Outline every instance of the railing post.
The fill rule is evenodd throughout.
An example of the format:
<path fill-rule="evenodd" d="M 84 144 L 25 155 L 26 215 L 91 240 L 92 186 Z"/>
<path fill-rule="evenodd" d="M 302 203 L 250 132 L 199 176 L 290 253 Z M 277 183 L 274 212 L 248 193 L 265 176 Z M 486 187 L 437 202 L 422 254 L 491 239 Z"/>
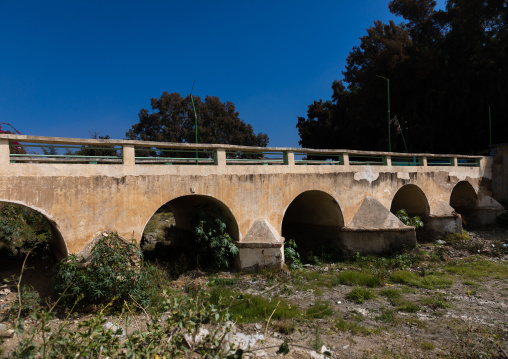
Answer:
<path fill-rule="evenodd" d="M 0 139 L 0 167 L 7 166 L 10 162 L 10 156 L 9 141 L 4 139 Z"/>
<path fill-rule="evenodd" d="M 214 164 L 218 166 L 219 167 L 224 167 L 227 165 L 226 160 L 226 153 L 225 149 L 216 149 L 214 152 Z"/>
<path fill-rule="evenodd" d="M 342 156 L 343 164 L 344 166 L 348 166 L 350 165 L 349 160 L 349 154 L 347 153 L 343 153 Z"/>
<path fill-rule="evenodd" d="M 422 157 L 421 158 L 421 166 L 427 167 L 425 166 L 429 165 L 427 163 L 427 158 L 428 157 L 424 156 Z"/>
<path fill-rule="evenodd" d="M 450 164 L 455 167 L 459 166 L 458 165 L 458 158 L 456 157 L 452 157 L 450 160 Z"/>
<path fill-rule="evenodd" d="M 294 156 L 294 152 L 292 151 L 284 151 L 283 154 L 283 159 L 284 165 L 294 166 L 295 164 Z"/>
<path fill-rule="evenodd" d="M 123 165 L 128 166 L 134 166 L 135 164 L 135 146 L 130 144 L 126 144 L 122 145 Z"/>
<path fill-rule="evenodd" d="M 391 157 L 390 155 L 386 155 L 385 157 L 384 155 L 384 164 L 387 166 L 392 166 L 392 162 Z"/>

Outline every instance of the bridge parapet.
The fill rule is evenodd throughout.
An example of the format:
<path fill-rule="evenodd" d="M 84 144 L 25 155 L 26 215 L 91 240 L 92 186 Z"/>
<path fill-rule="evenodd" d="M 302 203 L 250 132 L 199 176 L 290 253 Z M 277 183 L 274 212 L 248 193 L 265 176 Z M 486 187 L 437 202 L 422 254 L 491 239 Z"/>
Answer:
<path fill-rule="evenodd" d="M 4 164 L 21 162 L 38 163 L 59 163 L 122 164 L 126 166 L 149 164 L 182 165 L 215 165 L 221 167 L 232 165 L 284 165 L 288 166 L 307 165 L 374 166 L 418 166 L 423 167 L 440 166 L 463 167 L 480 167 L 483 156 L 453 155 L 441 155 L 425 153 L 402 153 L 333 149 L 313 149 L 276 147 L 272 148 L 216 144 L 197 144 L 141 141 L 63 138 L 9 134 L 1 134 L 0 139 L 0 163 Z M 8 147 L 29 149 L 27 153 L 12 153 Z M 108 155 L 100 155 L 100 151 L 112 153 Z M 67 153 L 60 153 L 63 149 Z M 88 154 L 96 152 L 99 154 Z"/>

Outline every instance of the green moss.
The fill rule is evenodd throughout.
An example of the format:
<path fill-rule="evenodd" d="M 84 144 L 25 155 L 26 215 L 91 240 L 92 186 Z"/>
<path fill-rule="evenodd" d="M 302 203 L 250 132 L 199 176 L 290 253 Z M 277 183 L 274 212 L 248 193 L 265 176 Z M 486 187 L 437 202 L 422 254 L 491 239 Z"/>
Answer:
<path fill-rule="evenodd" d="M 375 297 L 375 293 L 370 289 L 366 288 L 356 287 L 351 291 L 346 296 L 347 299 L 359 304 L 363 303 L 367 300 L 373 299 Z"/>
<path fill-rule="evenodd" d="M 446 276 L 442 275 L 427 275 L 423 277 L 411 272 L 404 270 L 394 272 L 389 276 L 389 280 L 395 283 L 405 284 L 420 288 L 431 289 L 436 289 L 449 288 L 454 283 L 451 279 Z"/>

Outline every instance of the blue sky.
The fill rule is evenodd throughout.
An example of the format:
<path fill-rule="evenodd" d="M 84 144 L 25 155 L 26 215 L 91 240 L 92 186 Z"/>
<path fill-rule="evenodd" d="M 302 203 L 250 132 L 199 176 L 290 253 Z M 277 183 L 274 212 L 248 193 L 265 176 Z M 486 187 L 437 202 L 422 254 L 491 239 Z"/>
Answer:
<path fill-rule="evenodd" d="M 203 97 L 210 95 L 234 103 L 241 119 L 253 126 L 255 132 L 266 132 L 270 138 L 269 146 L 297 147 L 299 138 L 296 129 L 297 117 L 306 115 L 307 108 L 314 100 L 330 99 L 332 80 L 342 78 L 346 57 L 375 20 L 401 22 L 388 12 L 388 0 L 282 1 L 95 1 L 91 0 L 31 1 L 0 1 L 0 122 L 9 122 L 24 134 L 33 135 L 87 138 L 92 130 L 115 138 L 125 138 L 125 133 L 136 122 L 140 108 L 150 108 L 150 99 L 161 95 L 165 91 L 188 95 L 195 79 L 194 94 Z M 444 0 L 438 0 L 438 8 L 444 8 Z"/>

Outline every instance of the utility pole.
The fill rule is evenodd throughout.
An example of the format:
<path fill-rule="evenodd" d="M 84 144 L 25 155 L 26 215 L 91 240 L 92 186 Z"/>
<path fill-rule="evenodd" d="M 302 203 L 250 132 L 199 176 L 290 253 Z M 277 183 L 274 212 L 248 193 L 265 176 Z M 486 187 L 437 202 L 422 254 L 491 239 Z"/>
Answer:
<path fill-rule="evenodd" d="M 385 77 L 377 75 L 376 76 L 378 77 L 386 80 L 387 82 L 387 102 L 388 126 L 388 144 L 389 152 L 391 152 L 391 142 L 390 123 L 390 86 L 389 79 Z"/>

